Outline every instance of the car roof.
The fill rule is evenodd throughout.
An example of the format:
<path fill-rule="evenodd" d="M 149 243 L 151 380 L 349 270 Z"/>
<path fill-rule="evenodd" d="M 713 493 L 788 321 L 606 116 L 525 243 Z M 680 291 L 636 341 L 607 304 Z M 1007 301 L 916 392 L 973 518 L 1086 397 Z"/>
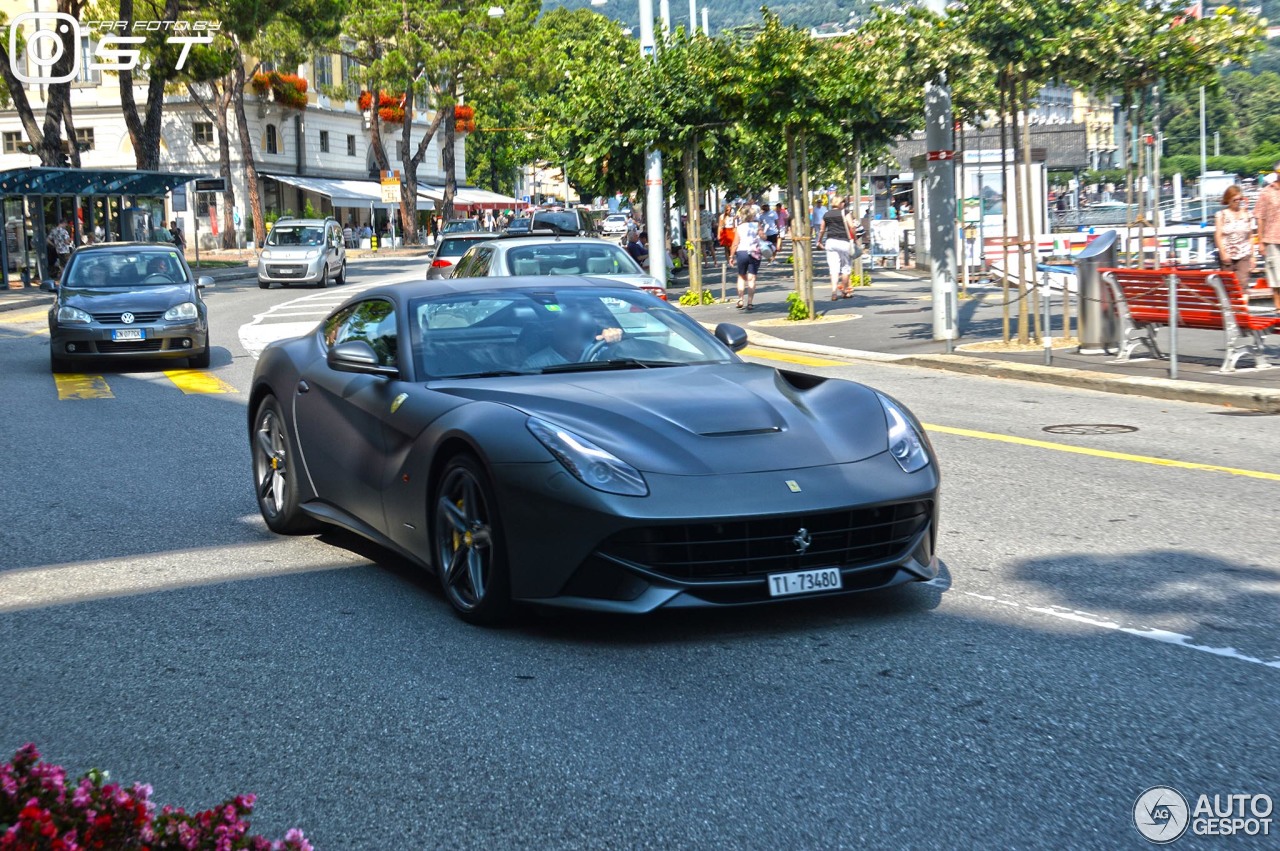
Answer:
<path fill-rule="evenodd" d="M 610 289 L 633 294 L 641 291 L 633 285 L 619 282 L 605 278 L 588 276 L 506 276 L 500 277 L 420 280 L 385 285 L 353 295 L 347 304 L 372 297 L 383 297 L 401 303 L 420 298 L 455 294 L 523 291 L 544 293 L 560 290 L 587 289 Z"/>
<path fill-rule="evenodd" d="M 113 242 L 79 246 L 74 253 L 80 254 L 93 253 L 124 253 L 148 249 L 160 251 L 165 250 L 180 253 L 174 243 L 166 242 Z"/>

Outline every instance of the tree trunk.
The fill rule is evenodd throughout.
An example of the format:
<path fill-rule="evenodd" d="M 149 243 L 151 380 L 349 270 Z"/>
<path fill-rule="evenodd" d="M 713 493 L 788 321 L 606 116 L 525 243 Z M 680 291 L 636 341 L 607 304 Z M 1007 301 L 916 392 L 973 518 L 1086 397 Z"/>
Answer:
<path fill-rule="evenodd" d="M 861 142 L 856 143 L 855 164 L 855 184 L 853 188 L 853 194 L 856 199 L 857 208 L 855 212 L 859 221 L 862 221 L 862 188 L 863 184 Z M 862 254 L 857 252 L 857 258 L 853 262 L 853 272 L 857 282 L 855 286 L 861 286 L 864 268 Z M 856 234 L 852 236 L 856 243 L 857 238 Z M 874 196 L 872 202 L 874 206 Z M 868 233 L 867 238 L 871 237 Z"/>
<path fill-rule="evenodd" d="M 684 181 L 686 192 L 686 205 L 688 212 L 688 223 L 684 236 L 689 248 L 688 254 L 689 266 L 689 289 L 699 297 L 699 305 L 702 291 L 701 213 L 699 199 L 697 162 L 698 158 L 696 136 L 687 143 L 683 153 Z"/>
<path fill-rule="evenodd" d="M 812 246 L 806 239 L 804 251 L 805 255 L 804 272 L 801 283 L 803 288 L 802 296 L 804 299 L 809 319 L 814 321 L 818 318 L 815 311 L 813 289 Z M 807 142 L 805 132 L 802 128 L 799 132 L 798 142 L 800 166 L 800 183 L 804 198 L 808 198 L 808 187 Z"/>
<path fill-rule="evenodd" d="M 456 194 L 457 180 L 456 176 L 455 145 L 456 130 L 454 122 L 446 121 L 443 125 L 443 135 L 442 160 L 445 182 L 442 214 L 446 222 L 454 216 L 453 200 Z"/>
<path fill-rule="evenodd" d="M 159 171 L 161 131 L 161 120 L 163 108 L 165 77 L 157 73 L 148 79 L 145 118 L 140 120 L 133 91 L 135 79 L 131 70 L 120 70 L 119 75 L 119 86 L 122 110 L 133 149 L 138 170 Z M 167 22 L 176 21 L 180 8 L 178 0 L 166 0 L 161 20 Z M 120 0 L 120 21 L 133 22 L 133 0 Z"/>
<path fill-rule="evenodd" d="M 230 113 L 232 84 L 231 77 L 205 83 L 209 88 L 208 96 L 202 93 L 199 85 L 187 84 L 187 90 L 192 100 L 210 120 L 216 129 L 218 138 L 220 174 L 226 182 L 226 189 L 223 194 L 223 224 L 222 243 L 224 248 L 233 249 L 238 247 L 234 213 L 236 194 L 232 180 L 229 127 L 228 117 Z"/>
<path fill-rule="evenodd" d="M 1008 114 L 1007 81 L 1003 74 L 998 84 L 999 98 L 1001 155 L 1001 208 L 1002 219 L 1001 240 L 1002 262 L 1002 341 L 1007 344 L 1011 339 L 1010 294 L 1009 277 L 1009 222 L 1008 209 L 1009 205 L 1008 176 Z"/>
<path fill-rule="evenodd" d="M 1015 147 L 1014 168 L 1014 196 L 1017 215 L 1015 224 L 1017 237 L 1019 281 L 1017 324 L 1017 339 L 1020 344 L 1027 344 L 1029 340 L 1027 322 L 1028 318 L 1027 301 L 1027 259 L 1023 192 L 1022 191 L 1021 168 L 1029 152 L 1018 144 L 1020 125 L 1026 121 L 1023 115 L 1021 123 L 1019 114 L 1023 106 L 1018 96 L 1018 80 L 1013 79 L 1009 86 L 1012 120 L 1013 139 Z"/>
<path fill-rule="evenodd" d="M 1034 208 L 1034 194 L 1032 182 L 1032 156 L 1030 126 L 1029 121 L 1024 119 L 1023 125 L 1024 195 L 1026 202 L 1023 216 L 1026 222 L 1028 259 L 1027 263 L 1028 281 L 1031 287 L 1031 311 L 1034 340 L 1041 340 L 1041 317 L 1040 306 L 1041 292 L 1037 284 L 1038 235 L 1036 225 L 1036 212 Z M 1024 79 L 1022 83 L 1021 96 L 1023 104 L 1029 106 L 1030 98 L 1028 82 Z"/>
<path fill-rule="evenodd" d="M 231 94 L 231 101 L 234 107 L 239 141 L 246 180 L 250 213 L 253 222 L 255 246 L 261 247 L 265 241 L 266 234 L 261 197 L 259 189 L 254 147 L 244 106 L 244 91 L 246 83 L 246 72 L 243 63 L 235 63 L 233 73 L 233 90 Z"/>
<path fill-rule="evenodd" d="M 410 197 L 413 199 L 409 215 L 414 224 L 414 235 L 415 241 L 417 232 L 416 223 L 417 178 L 418 168 L 424 160 L 430 143 L 441 126 L 445 113 L 443 109 L 437 108 L 435 116 L 415 149 L 411 151 L 409 143 L 411 136 L 411 126 L 406 109 L 406 124 L 403 136 L 406 155 L 402 161 L 403 177 L 401 196 L 401 207 L 403 215 Z M 406 230 L 406 245 L 409 241 Z M 448 112 L 452 113 L 452 107 Z"/>

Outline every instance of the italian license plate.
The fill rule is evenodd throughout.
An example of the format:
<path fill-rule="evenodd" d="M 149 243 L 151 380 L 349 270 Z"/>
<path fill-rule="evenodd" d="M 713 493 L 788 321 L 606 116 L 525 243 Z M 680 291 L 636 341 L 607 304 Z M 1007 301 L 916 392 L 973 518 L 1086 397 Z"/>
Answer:
<path fill-rule="evenodd" d="M 841 570 L 833 568 L 777 574 L 769 574 L 767 578 L 770 596 L 774 597 L 837 590 L 842 588 Z"/>
<path fill-rule="evenodd" d="M 112 340 L 117 342 L 124 341 L 139 341 L 145 339 L 145 333 L 144 329 L 122 329 L 122 330 L 112 330 Z"/>

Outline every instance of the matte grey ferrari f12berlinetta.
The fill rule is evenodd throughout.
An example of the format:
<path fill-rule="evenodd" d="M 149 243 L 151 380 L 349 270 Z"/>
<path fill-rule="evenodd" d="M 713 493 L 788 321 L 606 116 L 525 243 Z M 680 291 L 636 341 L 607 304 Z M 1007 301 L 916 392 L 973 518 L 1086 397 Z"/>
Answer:
<path fill-rule="evenodd" d="M 900 403 L 861 384 L 744 362 L 734 353 L 747 343 L 743 329 L 722 324 L 712 336 L 676 308 L 632 287 L 587 278 L 517 278 L 429 281 L 374 288 L 355 296 L 307 335 L 269 345 L 257 365 L 248 412 L 257 501 L 269 528 L 284 534 L 314 533 L 329 524 L 352 530 L 438 574 L 451 606 L 469 622 L 494 622 L 517 603 L 636 613 L 667 607 L 732 605 L 872 589 L 935 577 L 939 474 L 921 425 Z"/>

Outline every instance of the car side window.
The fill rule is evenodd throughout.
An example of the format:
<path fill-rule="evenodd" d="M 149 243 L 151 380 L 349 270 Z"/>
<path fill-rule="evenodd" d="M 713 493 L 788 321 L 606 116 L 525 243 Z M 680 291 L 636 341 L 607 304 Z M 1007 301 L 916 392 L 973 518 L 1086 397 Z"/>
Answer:
<path fill-rule="evenodd" d="M 482 277 L 486 275 L 489 267 L 489 259 L 492 253 L 492 249 L 476 246 L 468 250 L 456 266 L 451 277 L 455 278 Z"/>
<path fill-rule="evenodd" d="M 398 337 L 395 310 L 391 303 L 382 299 L 369 299 L 336 314 L 327 321 L 325 327 L 325 338 L 330 346 L 357 340 L 367 342 L 378 356 L 379 364 L 385 366 L 397 366 Z"/>

